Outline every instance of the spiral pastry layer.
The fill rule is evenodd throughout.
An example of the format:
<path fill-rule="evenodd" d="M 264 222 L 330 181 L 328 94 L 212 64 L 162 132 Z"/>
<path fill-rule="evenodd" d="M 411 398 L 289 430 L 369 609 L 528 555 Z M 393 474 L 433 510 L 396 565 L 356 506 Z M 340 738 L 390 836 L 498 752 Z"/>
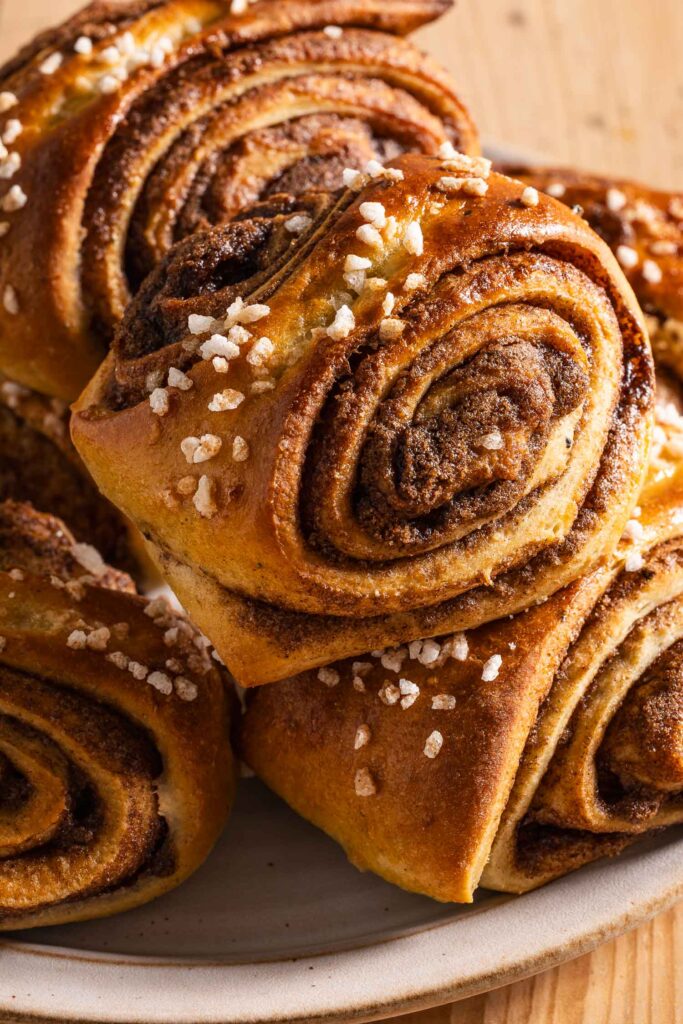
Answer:
<path fill-rule="evenodd" d="M 230 702 L 226 682 L 194 629 L 162 600 L 151 602 L 138 596 L 130 578 L 107 567 L 93 548 L 75 542 L 62 522 L 19 503 L 4 502 L 0 510 L 0 929 L 24 928 L 104 916 L 139 905 L 176 886 L 202 863 L 220 832 L 233 798 L 235 782 L 229 743 Z"/>
<path fill-rule="evenodd" d="M 683 470 L 678 452 L 683 435 L 683 419 L 663 407 L 665 442 L 656 444 L 647 484 L 614 559 L 521 615 L 459 634 L 442 636 L 340 662 L 250 693 L 241 732 L 242 754 L 257 774 L 296 810 L 341 842 L 353 863 L 406 888 L 444 901 L 469 902 L 479 885 L 508 892 L 527 891 L 599 857 L 617 853 L 639 837 L 683 820 Z"/>
<path fill-rule="evenodd" d="M 340 186 L 343 167 L 389 158 L 408 149 L 434 153 L 446 139 L 465 150 L 476 151 L 476 133 L 446 74 L 400 36 L 446 10 L 450 0 L 263 0 L 247 5 L 215 0 L 135 0 L 126 4 L 95 2 L 60 27 L 38 37 L 0 71 L 0 369 L 17 381 L 69 400 L 76 396 L 99 364 L 131 294 L 172 243 L 201 228 L 230 219 L 241 207 L 277 190 Z"/>
<path fill-rule="evenodd" d="M 213 641 L 240 683 L 262 683 L 340 657 L 450 629 L 474 626 L 543 599 L 585 571 L 616 543 L 639 490 L 650 429 L 653 373 L 638 307 L 609 250 L 583 222 L 549 199 L 530 209 L 520 201 L 521 185 L 489 171 L 482 159 L 405 156 L 372 181 L 334 197 L 316 193 L 299 206 L 289 197 L 263 204 L 237 222 L 181 243 L 149 279 L 126 315 L 112 352 L 76 407 L 72 426 L 75 442 L 101 489 L 141 527 L 159 564 L 194 620 Z"/>
<path fill-rule="evenodd" d="M 567 169 L 539 169 L 506 164 L 505 172 L 559 199 L 570 206 L 580 205 L 583 216 L 614 251 L 645 313 L 655 361 L 659 369 L 673 373 L 679 382 L 683 381 L 683 193 L 657 190 L 628 181 L 595 176 Z"/>
<path fill-rule="evenodd" d="M 129 523 L 98 491 L 70 440 L 68 408 L 60 399 L 49 398 L 5 378 L 0 373 L 0 501 L 12 500 L 31 503 L 36 507 L 49 509 L 52 514 L 66 522 L 77 539 L 92 543 L 108 563 L 127 570 L 140 577 L 148 564 L 141 541 Z"/>

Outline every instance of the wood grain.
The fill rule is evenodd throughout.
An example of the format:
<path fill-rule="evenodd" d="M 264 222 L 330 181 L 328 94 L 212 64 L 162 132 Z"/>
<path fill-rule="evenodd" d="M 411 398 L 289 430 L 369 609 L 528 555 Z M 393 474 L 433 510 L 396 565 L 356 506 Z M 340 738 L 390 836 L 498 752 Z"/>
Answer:
<path fill-rule="evenodd" d="M 683 912 L 679 909 L 660 915 L 652 921 L 587 955 L 529 979 L 459 1003 L 394 1019 L 405 1024 L 680 1024 L 683 1019 Z"/>
<path fill-rule="evenodd" d="M 503 141 L 585 169 L 635 176 L 654 185 L 681 187 L 683 157 L 683 2 L 677 0 L 472 0 L 461 0 L 445 20 L 422 31 L 420 41 L 452 71 L 486 138 Z"/>
<path fill-rule="evenodd" d="M 679 0 L 463 0 L 443 21 L 422 31 L 420 42 L 451 69 L 486 138 L 501 141 L 555 160 L 599 171 L 633 176 L 656 185 L 683 188 L 683 1 Z M 401 1018 L 404 1024 L 683 1024 L 683 905 L 579 959 L 517 984 L 456 1004 Z M 0 61 L 36 31 L 80 6 L 72 0 L 0 0 Z"/>

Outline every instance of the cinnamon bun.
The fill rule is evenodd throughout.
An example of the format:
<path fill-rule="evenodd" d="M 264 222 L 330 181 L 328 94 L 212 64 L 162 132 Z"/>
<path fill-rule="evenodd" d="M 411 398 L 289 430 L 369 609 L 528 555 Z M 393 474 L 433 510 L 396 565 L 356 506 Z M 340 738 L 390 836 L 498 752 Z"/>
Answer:
<path fill-rule="evenodd" d="M 74 399 L 101 361 L 129 298 L 171 244 L 203 226 L 224 222 L 244 205 L 281 189 L 340 186 L 343 167 L 386 159 L 410 149 L 432 153 L 447 139 L 463 150 L 477 152 L 476 130 L 443 70 L 400 36 L 445 11 L 450 0 L 265 0 L 247 5 L 215 0 L 136 0 L 123 4 L 97 1 L 57 28 L 41 34 L 0 70 L 0 368 L 19 383 L 68 400 Z"/>
<path fill-rule="evenodd" d="M 248 685 L 276 680 L 330 660 L 451 630 L 468 629 L 543 600 L 593 567 L 617 543 L 640 489 L 650 434 L 653 387 L 651 359 L 639 308 L 610 251 L 580 218 L 545 197 L 528 206 L 520 183 L 490 172 L 487 161 L 455 154 L 447 146 L 441 157 L 405 156 L 370 177 L 357 172 L 344 193 L 273 198 L 226 226 L 179 243 L 148 279 L 126 314 L 109 356 L 75 408 L 74 441 L 102 491 L 136 523 L 149 541 L 151 554 L 200 628 L 211 638 L 238 681 Z"/>
<path fill-rule="evenodd" d="M 17 502 L 0 503 L 0 908 L 0 929 L 24 928 L 104 916 L 139 905 L 175 887 L 204 861 L 219 833 L 234 797 L 235 775 L 229 741 L 231 699 L 227 681 L 194 628 L 162 600 L 149 601 L 137 595 L 129 576 L 108 568 L 94 549 L 73 539 L 62 522 Z"/>

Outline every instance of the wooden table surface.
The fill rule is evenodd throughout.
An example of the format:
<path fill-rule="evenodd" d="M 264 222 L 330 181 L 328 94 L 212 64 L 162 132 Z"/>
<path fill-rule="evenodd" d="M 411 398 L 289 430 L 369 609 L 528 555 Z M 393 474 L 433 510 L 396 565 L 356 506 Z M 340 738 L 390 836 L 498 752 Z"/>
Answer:
<path fill-rule="evenodd" d="M 420 32 L 421 42 L 450 69 L 477 119 L 485 139 L 501 141 L 557 161 L 595 170 L 637 177 L 652 184 L 683 188 L 683 0 L 460 0 L 457 8 L 438 24 Z M 409 1024 L 683 1024 L 683 905 L 581 958 L 523 982 L 449 1006 L 400 1019 Z M 0 0 L 0 60 L 41 28 L 80 6 L 77 0 Z"/>

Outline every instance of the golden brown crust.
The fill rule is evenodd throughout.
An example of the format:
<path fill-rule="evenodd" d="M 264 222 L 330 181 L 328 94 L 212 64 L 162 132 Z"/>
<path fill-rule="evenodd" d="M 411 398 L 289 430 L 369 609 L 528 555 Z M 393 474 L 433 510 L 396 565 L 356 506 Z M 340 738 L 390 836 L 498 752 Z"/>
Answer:
<path fill-rule="evenodd" d="M 433 153 L 446 138 L 471 151 L 477 147 L 475 128 L 444 73 L 399 36 L 440 14 L 450 2 L 441 0 L 261 0 L 237 15 L 221 0 L 144 0 L 123 5 L 96 2 L 59 28 L 41 35 L 0 71 L 0 92 L 17 100 L 0 113 L 2 135 L 9 129 L 0 193 L 0 368 L 12 378 L 44 392 L 72 400 L 97 368 L 131 292 L 171 243 L 204 223 L 223 222 L 243 204 L 278 188 L 338 184 L 345 160 L 390 156 L 411 147 Z"/>
<path fill-rule="evenodd" d="M 544 604 L 510 621 L 468 632 L 466 662 L 442 655 L 428 666 L 404 654 L 399 672 L 383 667 L 382 660 L 371 655 L 331 666 L 341 680 L 329 690 L 314 671 L 250 692 L 241 730 L 241 754 L 255 772 L 296 810 L 339 841 L 356 867 L 375 871 L 393 883 L 443 901 L 470 902 L 477 887 L 530 730 L 562 656 L 600 588 L 601 576 L 572 586 Z M 483 666 L 495 655 L 502 656 L 502 667 L 494 680 L 482 681 Z M 420 689 L 416 701 L 405 707 L 385 685 L 412 695 L 405 682 Z M 435 729 L 443 736 L 443 746 L 434 758 L 425 755 L 425 748 Z M 441 705 L 454 700 L 453 708 L 431 706 L 434 699 Z M 363 692 L 354 689 L 353 679 L 362 679 Z M 355 750 L 358 734 L 363 740 L 367 728 L 367 740 Z M 374 792 L 362 795 L 367 784 Z"/>
<path fill-rule="evenodd" d="M 623 179 L 602 177 L 564 168 L 533 168 L 521 165 L 503 165 L 505 172 L 553 196 L 570 207 L 579 206 L 586 220 L 616 253 L 642 307 L 648 317 L 648 326 L 655 360 L 659 367 L 672 371 L 683 381 L 683 193 L 655 189 Z"/>
<path fill-rule="evenodd" d="M 521 201 L 521 186 L 475 162 L 413 156 L 400 158 L 384 177 L 307 210 L 304 231 L 292 235 L 289 198 L 231 224 L 182 243 L 153 275 L 119 331 L 113 351 L 76 407 L 73 438 L 100 486 L 141 527 L 162 570 L 241 683 L 264 682 L 367 649 L 476 625 L 543 599 L 590 568 L 617 541 L 640 486 L 650 429 L 652 369 L 638 308 L 610 253 L 584 222 L 550 200 L 529 209 Z M 162 387 L 145 401 L 143 386 L 164 385 L 169 367 L 186 372 L 180 386 Z M 221 317 L 198 336 L 187 330 L 196 316 Z M 246 441 L 246 458 L 233 457 L 235 437 Z M 383 236 L 363 219 L 381 213 Z M 372 286 L 358 281 L 358 255 Z M 228 353 L 218 369 L 210 355 Z"/>
<path fill-rule="evenodd" d="M 452 638 L 443 637 L 335 664 L 250 693 L 241 729 L 242 754 L 260 777 L 302 814 L 341 842 L 353 862 L 407 888 L 446 901 L 470 901 L 478 885 L 511 892 L 524 892 L 601 856 L 617 853 L 639 836 L 683 820 L 682 646 L 683 642 L 683 547 L 680 518 L 683 472 L 678 446 L 683 435 L 683 417 L 666 402 L 658 410 L 664 441 L 657 439 L 646 485 L 614 560 L 522 614 Z"/>
<path fill-rule="evenodd" d="M 3 787 L 0 833 L 0 929 L 24 928 L 106 915 L 141 904 L 177 885 L 203 861 L 218 835 L 233 800 L 235 781 L 229 742 L 230 700 L 226 682 L 193 628 L 162 601 L 150 602 L 138 596 L 130 579 L 108 568 L 93 549 L 75 542 L 62 522 L 7 501 L 0 506 L 0 771 Z"/>

